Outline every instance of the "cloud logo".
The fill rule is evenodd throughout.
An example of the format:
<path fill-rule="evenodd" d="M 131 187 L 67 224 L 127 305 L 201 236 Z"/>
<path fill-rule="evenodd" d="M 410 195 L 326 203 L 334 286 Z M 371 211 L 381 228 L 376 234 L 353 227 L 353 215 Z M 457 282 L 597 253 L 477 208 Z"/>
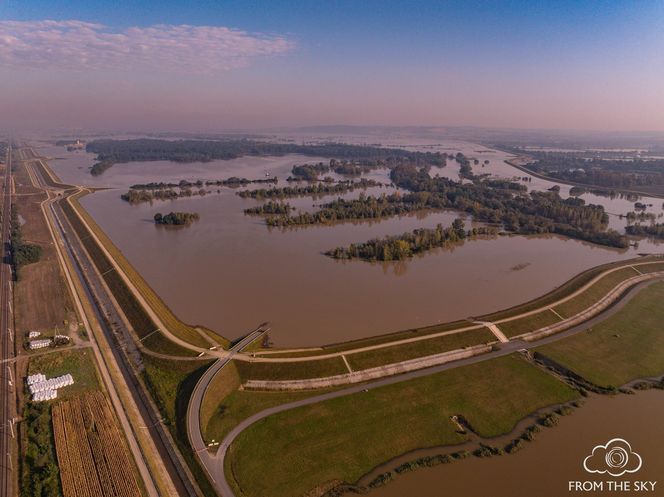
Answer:
<path fill-rule="evenodd" d="M 619 438 L 615 438 L 603 445 L 598 445 L 594 447 L 591 454 L 584 459 L 583 466 L 586 471 L 590 473 L 607 474 L 616 477 L 622 476 L 626 473 L 635 473 L 642 467 L 642 459 L 640 455 L 632 450 L 631 446 L 626 440 Z"/>

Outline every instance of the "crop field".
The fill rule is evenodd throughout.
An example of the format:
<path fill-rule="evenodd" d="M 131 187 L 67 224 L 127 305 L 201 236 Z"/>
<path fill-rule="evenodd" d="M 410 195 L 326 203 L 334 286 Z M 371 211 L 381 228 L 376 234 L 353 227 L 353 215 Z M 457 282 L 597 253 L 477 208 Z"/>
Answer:
<path fill-rule="evenodd" d="M 19 281 L 15 284 L 15 312 L 17 329 L 21 332 L 29 330 L 49 331 L 58 326 L 60 332 L 66 331 L 65 322 L 72 319 L 73 309 L 68 288 L 65 284 L 51 235 L 39 204 L 46 199 L 46 195 L 40 190 L 32 185 L 25 162 L 17 162 L 14 175 L 16 194 L 13 199 L 13 203 L 24 223 L 21 227 L 23 238 L 29 243 L 39 245 L 43 251 L 40 260 L 21 268 Z M 37 301 L 41 305 L 34 305 Z"/>
<path fill-rule="evenodd" d="M 57 456 L 63 493 L 65 497 L 141 497 L 141 491 L 134 472 L 134 466 L 123 437 L 115 421 L 107 400 L 101 392 L 94 392 L 54 405 L 52 409 L 52 418 Z"/>

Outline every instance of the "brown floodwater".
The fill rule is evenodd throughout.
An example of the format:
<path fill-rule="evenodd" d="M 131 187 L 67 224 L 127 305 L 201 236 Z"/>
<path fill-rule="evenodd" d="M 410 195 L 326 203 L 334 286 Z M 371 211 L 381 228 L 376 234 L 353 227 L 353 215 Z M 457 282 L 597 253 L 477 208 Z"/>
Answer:
<path fill-rule="evenodd" d="M 620 251 L 557 237 L 501 237 L 471 241 L 451 250 L 436 250 L 406 262 L 391 263 L 341 262 L 325 257 L 322 252 L 337 246 L 442 223 L 448 226 L 459 213 L 435 212 L 369 222 L 360 222 L 292 229 L 268 229 L 260 218 L 244 216 L 243 209 L 257 204 L 255 200 L 239 198 L 231 188 L 215 188 L 206 196 L 132 206 L 118 198 L 132 183 L 226 178 L 233 176 L 261 179 L 268 173 L 283 179 L 289 175 L 292 165 L 320 160 L 296 155 L 281 157 L 251 157 L 206 163 L 180 164 L 165 161 L 117 164 L 96 179 L 87 172 L 95 157 L 83 152 L 69 153 L 58 147 L 44 146 L 40 150 L 44 155 L 61 158 L 49 163 L 64 182 L 111 188 L 85 197 L 81 202 L 131 262 L 180 318 L 190 323 L 205 325 L 230 338 L 241 336 L 265 320 L 272 324 L 271 338 L 276 346 L 313 346 L 376 335 L 397 330 L 475 316 L 511 306 L 551 290 L 579 272 L 599 264 L 635 256 L 637 252 L 658 251 L 658 245 L 643 240 L 639 248 Z M 476 145 L 456 142 L 436 147 L 444 151 L 458 151 L 490 161 L 482 170 L 502 177 L 522 174 L 504 163 L 506 154 Z M 155 212 L 198 211 L 201 220 L 184 229 L 163 229 L 150 222 Z M 287 200 L 304 211 L 332 198 L 303 198 Z M 619 214 L 632 208 L 622 200 L 600 198 Z M 452 162 L 447 168 L 432 168 L 432 174 L 459 174 Z M 374 171 L 368 176 L 389 184 L 386 170 Z M 384 187 L 370 190 L 372 194 L 394 191 Z M 359 195 L 358 191 L 344 196 L 350 198 Z M 419 143 L 416 148 L 433 148 Z"/>
<path fill-rule="evenodd" d="M 561 418 L 558 426 L 541 431 L 534 442 L 514 454 L 486 459 L 470 458 L 449 464 L 419 470 L 399 476 L 386 486 L 369 493 L 370 497 L 439 497 L 446 496 L 469 497 L 568 497 L 574 495 L 590 495 L 594 496 L 635 494 L 634 490 L 628 492 L 608 491 L 606 480 L 629 481 L 633 489 L 635 481 L 658 481 L 653 492 L 635 492 L 640 495 L 664 495 L 664 459 L 661 454 L 664 441 L 664 392 L 651 390 L 634 395 L 596 396 L 588 400 L 582 408 L 574 410 L 572 415 Z M 583 468 L 583 462 L 596 445 L 603 444 L 614 438 L 621 438 L 629 442 L 632 448 L 642 459 L 642 467 L 638 472 L 614 478 L 607 475 L 589 474 Z M 604 491 L 569 491 L 569 481 L 604 481 Z"/>

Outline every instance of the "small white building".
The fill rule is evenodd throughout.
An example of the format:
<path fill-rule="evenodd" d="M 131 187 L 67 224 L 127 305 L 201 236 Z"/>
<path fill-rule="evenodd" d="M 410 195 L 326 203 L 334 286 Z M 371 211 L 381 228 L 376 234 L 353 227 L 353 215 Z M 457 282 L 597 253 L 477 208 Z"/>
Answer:
<path fill-rule="evenodd" d="M 74 381 L 72 375 L 68 373 L 58 377 L 47 379 L 45 375 L 37 373 L 37 374 L 28 376 L 26 380 L 33 401 L 38 402 L 52 400 L 56 398 L 58 389 L 74 384 Z"/>
<path fill-rule="evenodd" d="M 51 342 L 51 339 L 41 339 L 39 340 L 33 340 L 29 342 L 29 347 L 32 351 L 33 350 L 44 348 L 50 346 Z"/>

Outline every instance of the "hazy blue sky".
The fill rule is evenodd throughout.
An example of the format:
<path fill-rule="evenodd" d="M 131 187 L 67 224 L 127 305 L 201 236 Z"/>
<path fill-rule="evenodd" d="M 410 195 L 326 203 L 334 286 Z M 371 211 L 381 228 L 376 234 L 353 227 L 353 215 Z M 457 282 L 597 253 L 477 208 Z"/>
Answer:
<path fill-rule="evenodd" d="M 110 128 L 217 129 L 325 124 L 461 125 L 628 130 L 664 130 L 664 2 L 547 2 L 313 1 L 184 1 L 6 0 L 0 3 L 0 111 L 18 127 L 85 127 Z"/>

